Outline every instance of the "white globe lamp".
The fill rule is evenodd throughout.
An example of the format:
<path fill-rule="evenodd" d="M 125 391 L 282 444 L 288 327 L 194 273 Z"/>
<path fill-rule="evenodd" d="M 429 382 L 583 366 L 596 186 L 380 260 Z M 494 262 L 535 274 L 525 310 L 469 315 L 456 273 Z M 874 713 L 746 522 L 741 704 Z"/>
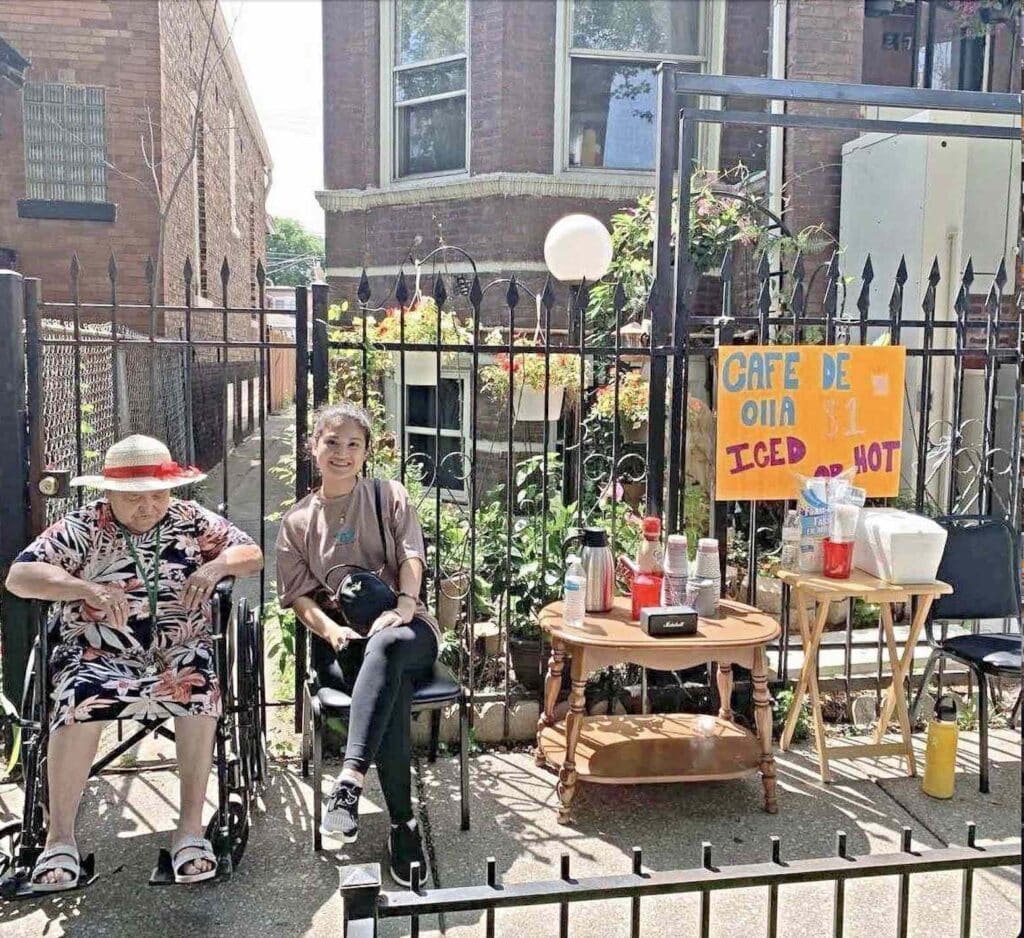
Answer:
<path fill-rule="evenodd" d="M 545 263 L 552 276 L 563 283 L 578 283 L 584 280 L 591 284 L 601 279 L 609 269 L 613 255 L 611 235 L 603 223 L 596 218 L 583 214 L 570 214 L 557 221 L 550 229 L 545 239 L 544 248 Z"/>

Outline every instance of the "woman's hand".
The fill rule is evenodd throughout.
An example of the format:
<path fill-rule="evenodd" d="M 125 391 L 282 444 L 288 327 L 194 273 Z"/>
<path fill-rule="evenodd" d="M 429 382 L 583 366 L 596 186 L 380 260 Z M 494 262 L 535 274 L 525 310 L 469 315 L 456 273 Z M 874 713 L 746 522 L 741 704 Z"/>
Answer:
<path fill-rule="evenodd" d="M 325 629 L 324 638 L 332 648 L 336 654 L 346 647 L 350 641 L 362 638 L 357 632 L 350 628 L 336 624 L 332 620 L 329 627 Z"/>
<path fill-rule="evenodd" d="M 384 629 L 410 623 L 416 613 L 416 601 L 407 595 L 400 595 L 398 599 L 397 608 L 383 612 L 375 621 L 368 632 L 369 637 Z"/>
<path fill-rule="evenodd" d="M 219 557 L 198 568 L 185 582 L 180 596 L 180 600 L 185 609 L 190 612 L 200 609 L 205 601 L 209 599 L 217 585 L 226 575 L 225 565 Z"/>
<path fill-rule="evenodd" d="M 129 611 L 129 604 L 127 595 L 123 590 L 115 586 L 92 582 L 83 580 L 80 599 L 90 607 L 104 613 L 111 626 L 118 629 L 126 628 Z"/>

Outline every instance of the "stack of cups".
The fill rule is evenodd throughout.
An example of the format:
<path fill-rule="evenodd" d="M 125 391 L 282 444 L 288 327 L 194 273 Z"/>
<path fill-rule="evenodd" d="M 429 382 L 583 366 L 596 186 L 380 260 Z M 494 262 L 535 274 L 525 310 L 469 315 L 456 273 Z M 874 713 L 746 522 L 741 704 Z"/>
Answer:
<path fill-rule="evenodd" d="M 662 585 L 662 606 L 674 606 L 686 604 L 686 584 L 689 570 L 687 538 L 685 534 L 673 534 L 668 537 L 664 560 L 664 573 Z"/>
<path fill-rule="evenodd" d="M 717 538 L 701 538 L 698 543 L 695 565 L 695 577 L 698 581 L 698 612 L 702 615 L 713 615 L 717 613 L 718 600 L 721 596 L 721 577 Z"/>

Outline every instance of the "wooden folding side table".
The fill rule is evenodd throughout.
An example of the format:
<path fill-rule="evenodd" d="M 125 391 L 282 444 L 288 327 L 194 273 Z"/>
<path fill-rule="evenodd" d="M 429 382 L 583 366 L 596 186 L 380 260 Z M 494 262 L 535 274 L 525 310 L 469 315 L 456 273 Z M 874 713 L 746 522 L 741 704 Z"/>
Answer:
<path fill-rule="evenodd" d="M 847 580 L 831 579 L 822 575 L 780 570 L 777 577 L 791 587 L 803 646 L 803 665 L 779 747 L 785 752 L 790 745 L 804 697 L 809 694 L 821 778 L 826 784 L 831 781 L 829 759 L 849 759 L 869 756 L 898 755 L 907 759 L 908 775 L 916 775 L 916 769 L 906 697 L 903 687 L 919 636 L 935 598 L 952 593 L 952 587 L 940 581 L 921 584 L 890 584 L 855 568 Z M 817 658 L 832 602 L 847 602 L 852 597 L 879 604 L 882 626 L 892 670 L 892 681 L 886 693 L 871 744 L 832 746 L 826 744 L 817 676 Z M 892 604 L 909 602 L 914 596 L 919 598 L 917 610 L 912 622 L 902 656 L 898 655 L 893 624 Z M 882 743 L 883 737 L 895 709 L 900 727 L 901 741 L 897 743 Z M 816 606 L 813 626 L 808 621 L 806 607 L 812 599 Z"/>
<path fill-rule="evenodd" d="M 536 762 L 558 771 L 559 823 L 569 823 L 570 809 L 579 782 L 618 784 L 674 782 L 737 778 L 760 770 L 765 811 L 777 812 L 771 704 L 767 686 L 766 646 L 780 634 L 777 621 L 754 608 L 727 600 L 720 602 L 721 617 L 699 619 L 697 635 L 659 638 L 648 636 L 631 617 L 631 599 L 617 596 L 612 611 L 587 615 L 579 628 L 564 624 L 562 602 L 547 605 L 540 614 L 540 625 L 550 635 L 551 647 L 542 711 L 537 730 Z M 718 688 L 721 701 L 718 717 L 692 714 L 616 715 L 584 716 L 584 691 L 588 674 L 608 666 L 628 662 L 655 669 L 674 670 L 714 661 L 718 663 Z M 751 669 L 757 734 L 735 723 L 731 707 L 733 663 Z M 572 686 L 569 711 L 564 722 L 555 722 L 554 713 L 566 657 L 571 659 Z"/>

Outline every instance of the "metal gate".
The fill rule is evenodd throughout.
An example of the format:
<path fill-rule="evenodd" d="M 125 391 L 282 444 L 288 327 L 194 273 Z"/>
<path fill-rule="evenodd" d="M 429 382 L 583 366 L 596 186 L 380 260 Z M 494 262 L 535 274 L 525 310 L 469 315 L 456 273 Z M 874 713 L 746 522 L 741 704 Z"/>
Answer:
<path fill-rule="evenodd" d="M 278 505 L 267 505 L 265 423 L 270 405 L 269 357 L 273 347 L 293 351 L 294 343 L 268 339 L 262 262 L 249 273 L 257 285 L 258 307 L 231 307 L 228 298 L 232 274 L 226 259 L 220 267 L 220 305 L 196 302 L 190 261 L 184 263 L 179 285 L 181 301 L 157 302 L 156 267 L 150 259 L 143 270 L 149 302 L 128 304 L 119 297 L 120 269 L 112 256 L 107 269 L 109 293 L 101 299 L 80 295 L 81 268 L 76 254 L 69 259 L 67 302 L 46 301 L 43 282 L 8 271 L 0 272 L 0 440 L 0 579 L 17 553 L 50 522 L 83 502 L 83 490 L 68 487 L 71 477 L 100 469 L 106 447 L 128 433 L 146 433 L 166 441 L 176 461 L 221 468 L 219 486 L 194 487 L 190 495 L 229 517 L 233 507 L 229 455 L 241 440 L 258 430 L 259 490 L 250 507 L 253 517 L 237 520 L 265 551 L 267 546 L 267 513 Z M 10 701 L 19 701 L 25 663 L 33 631 L 29 618 L 31 605 L 6 592 L 3 596 L 3 691 Z M 264 573 L 249 598 L 263 602 L 267 596 Z"/>

